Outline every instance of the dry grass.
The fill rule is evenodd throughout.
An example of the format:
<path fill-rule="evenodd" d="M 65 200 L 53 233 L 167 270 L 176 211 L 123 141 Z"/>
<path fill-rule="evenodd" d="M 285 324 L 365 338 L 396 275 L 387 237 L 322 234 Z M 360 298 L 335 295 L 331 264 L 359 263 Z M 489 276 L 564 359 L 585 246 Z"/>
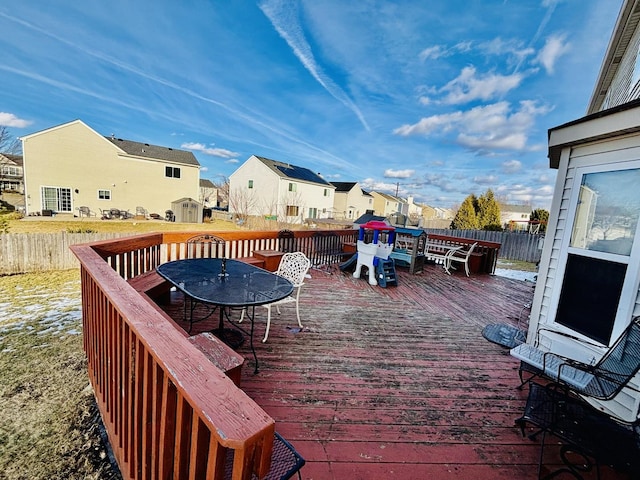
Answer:
<path fill-rule="evenodd" d="M 86 362 L 82 346 L 80 313 L 79 271 L 64 271 L 0 277 L 0 377 L 0 396 L 2 407 L 0 411 L 0 480 L 88 479 L 112 478 L 113 474 L 95 422 L 96 411 L 87 376 Z"/>
<path fill-rule="evenodd" d="M 106 220 L 68 219 L 48 219 L 40 217 L 29 217 L 22 219 L 8 221 L 8 233 L 55 233 L 63 231 L 88 231 L 100 233 L 127 233 L 136 234 L 163 231 L 208 231 L 215 230 L 222 231 L 237 230 L 241 228 L 233 222 L 225 220 L 215 220 L 211 222 L 198 224 L 188 223 L 180 223 L 150 220 Z"/>

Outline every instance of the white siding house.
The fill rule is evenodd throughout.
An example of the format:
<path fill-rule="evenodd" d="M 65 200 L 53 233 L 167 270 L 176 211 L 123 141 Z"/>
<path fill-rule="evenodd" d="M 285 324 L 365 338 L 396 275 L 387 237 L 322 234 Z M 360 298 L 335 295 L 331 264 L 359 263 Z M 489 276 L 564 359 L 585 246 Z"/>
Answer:
<path fill-rule="evenodd" d="M 541 348 L 588 363 L 600 358 L 630 323 L 633 317 L 640 315 L 640 178 L 640 65 L 638 61 L 640 0 L 627 0 L 623 4 L 589 107 L 588 116 L 549 130 L 549 151 L 550 167 L 558 170 L 556 183 L 532 307 L 527 343 L 538 343 Z M 637 419 L 640 412 L 640 380 L 637 375 L 631 385 L 635 390 L 626 388 L 612 399 L 607 401 L 585 398 L 594 406 L 622 420 L 631 422 Z"/>
<path fill-rule="evenodd" d="M 307 168 L 306 168 L 253 155 L 229 176 L 229 211 L 234 214 L 277 217 L 278 221 L 289 223 L 302 223 L 307 219 L 322 219 L 332 217 L 335 187 Z"/>

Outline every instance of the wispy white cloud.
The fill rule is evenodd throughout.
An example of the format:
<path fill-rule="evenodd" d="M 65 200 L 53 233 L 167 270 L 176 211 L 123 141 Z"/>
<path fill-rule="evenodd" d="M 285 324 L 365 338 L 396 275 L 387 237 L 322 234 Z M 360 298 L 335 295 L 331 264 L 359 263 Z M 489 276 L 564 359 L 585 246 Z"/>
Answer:
<path fill-rule="evenodd" d="M 288 128 L 279 128 L 277 123 L 247 106 L 240 108 L 235 107 L 187 87 L 148 72 L 143 69 L 125 62 L 100 50 L 92 49 L 74 40 L 69 40 L 56 33 L 0 11 L 0 16 L 23 27 L 37 32 L 109 65 L 113 66 L 121 70 L 183 94 L 195 100 L 204 102 L 220 108 L 229 114 L 233 118 L 263 132 L 270 132 L 289 141 L 303 146 L 323 154 L 328 158 L 334 158 L 336 164 L 342 164 L 346 161 L 309 142 L 305 139 L 293 133 Z M 174 121 L 176 117 L 168 113 L 164 114 L 154 110 L 150 110 L 146 105 L 139 105 L 119 99 L 110 92 L 105 94 L 86 88 L 74 85 L 69 82 L 58 81 L 33 72 L 9 67 L 0 63 L 0 71 L 5 70 L 62 89 L 100 99 L 101 101 L 144 113 L 150 117 L 161 116 L 167 120 Z"/>
<path fill-rule="evenodd" d="M 267 0 L 258 5 L 270 21 L 278 33 L 287 43 L 295 55 L 305 68 L 320 85 L 332 96 L 353 111 L 366 130 L 370 129 L 362 113 L 358 107 L 342 88 L 331 79 L 317 62 L 299 21 L 298 4 L 283 0 Z"/>
<path fill-rule="evenodd" d="M 483 175 L 481 176 L 476 176 L 473 178 L 473 182 L 479 185 L 487 185 L 491 186 L 496 184 L 499 180 L 497 176 L 493 175 Z"/>
<path fill-rule="evenodd" d="M 470 110 L 430 116 L 422 119 L 417 123 L 412 125 L 404 125 L 395 129 L 392 133 L 402 136 L 442 134 L 457 133 L 456 142 L 473 150 L 495 149 L 506 150 L 527 150 L 528 132 L 535 123 L 535 118 L 550 111 L 548 106 L 539 106 L 533 101 L 521 101 L 518 110 L 513 111 L 509 102 L 504 101 L 493 104 L 476 107 Z"/>
<path fill-rule="evenodd" d="M 412 177 L 415 173 L 415 170 L 411 169 L 397 170 L 390 169 L 386 169 L 383 174 L 385 178 L 408 178 Z"/>
<path fill-rule="evenodd" d="M 546 39 L 545 44 L 536 57 L 536 62 L 540 64 L 544 67 L 548 74 L 554 74 L 554 67 L 558 59 L 563 55 L 570 51 L 571 46 L 566 40 L 566 35 L 553 35 Z"/>
<path fill-rule="evenodd" d="M 14 114 L 5 112 L 0 112 L 0 126 L 10 127 L 17 128 L 24 128 L 32 124 L 33 122 L 28 120 L 22 119 L 18 117 Z"/>
<path fill-rule="evenodd" d="M 519 172 L 522 168 L 522 164 L 520 161 L 516 160 L 510 160 L 503 162 L 502 167 L 503 172 L 510 174 Z"/>
<path fill-rule="evenodd" d="M 426 48 L 420 52 L 419 57 L 421 61 L 430 60 L 435 60 L 452 56 L 456 54 L 463 53 L 470 51 L 472 47 L 472 42 L 461 42 L 451 47 L 448 47 L 444 45 L 436 45 Z"/>
<path fill-rule="evenodd" d="M 459 104 L 468 103 L 475 100 L 479 100 L 488 101 L 506 93 L 518 87 L 523 79 L 523 75 L 518 73 L 509 75 L 504 75 L 492 73 L 484 75 L 478 75 L 475 67 L 469 66 L 463 69 L 458 77 L 448 83 L 439 91 L 446 94 L 442 101 L 446 104 Z"/>
<path fill-rule="evenodd" d="M 201 143 L 188 142 L 182 144 L 181 147 L 189 150 L 196 151 L 200 152 L 204 154 L 224 158 L 234 158 L 240 154 L 226 149 L 220 148 L 216 148 L 208 147 Z"/>

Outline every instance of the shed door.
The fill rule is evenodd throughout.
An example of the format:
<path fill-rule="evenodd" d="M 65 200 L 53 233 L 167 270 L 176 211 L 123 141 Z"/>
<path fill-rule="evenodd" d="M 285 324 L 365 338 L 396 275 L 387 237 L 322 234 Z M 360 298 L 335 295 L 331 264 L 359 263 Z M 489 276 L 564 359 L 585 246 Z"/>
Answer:
<path fill-rule="evenodd" d="M 564 237 L 565 248 L 560 249 L 565 257 L 558 263 L 564 267 L 562 286 L 559 293 L 555 322 L 591 339 L 606 345 L 615 340 L 630 321 L 638 290 L 638 272 L 640 244 L 639 222 L 640 214 L 640 160 L 623 164 L 595 166 L 576 168 L 576 187 L 572 192 L 570 209 L 573 213 L 571 234 Z"/>

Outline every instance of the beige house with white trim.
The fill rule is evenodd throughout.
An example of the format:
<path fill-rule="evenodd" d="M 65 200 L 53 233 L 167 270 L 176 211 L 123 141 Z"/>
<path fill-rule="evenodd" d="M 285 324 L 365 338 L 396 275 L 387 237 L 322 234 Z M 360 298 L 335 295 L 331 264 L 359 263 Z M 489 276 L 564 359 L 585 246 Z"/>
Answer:
<path fill-rule="evenodd" d="M 331 182 L 336 188 L 333 208 L 334 218 L 339 219 L 354 220 L 367 213 L 373 213 L 374 208 L 372 195 L 361 188 L 358 182 Z"/>
<path fill-rule="evenodd" d="M 403 207 L 407 204 L 400 199 L 391 195 L 381 192 L 372 191 L 370 192 L 374 199 L 374 210 L 376 215 L 385 217 L 389 217 L 390 215 L 399 213 L 406 214 Z"/>
<path fill-rule="evenodd" d="M 229 176 L 229 212 L 238 215 L 265 216 L 276 217 L 278 221 L 289 223 L 302 223 L 307 220 L 332 218 L 335 187 L 325 180 L 319 175 L 306 168 L 253 155 Z"/>
<path fill-rule="evenodd" d="M 102 212 L 115 208 L 134 214 L 139 207 L 150 213 L 155 213 L 164 218 L 166 210 L 170 209 L 173 201 L 183 198 L 199 198 L 199 182 L 200 164 L 191 152 L 110 137 L 102 136 L 79 119 L 22 137 L 24 165 L 26 215 L 53 214 L 79 215 L 79 207 L 88 207 L 92 214 L 99 218 Z"/>

